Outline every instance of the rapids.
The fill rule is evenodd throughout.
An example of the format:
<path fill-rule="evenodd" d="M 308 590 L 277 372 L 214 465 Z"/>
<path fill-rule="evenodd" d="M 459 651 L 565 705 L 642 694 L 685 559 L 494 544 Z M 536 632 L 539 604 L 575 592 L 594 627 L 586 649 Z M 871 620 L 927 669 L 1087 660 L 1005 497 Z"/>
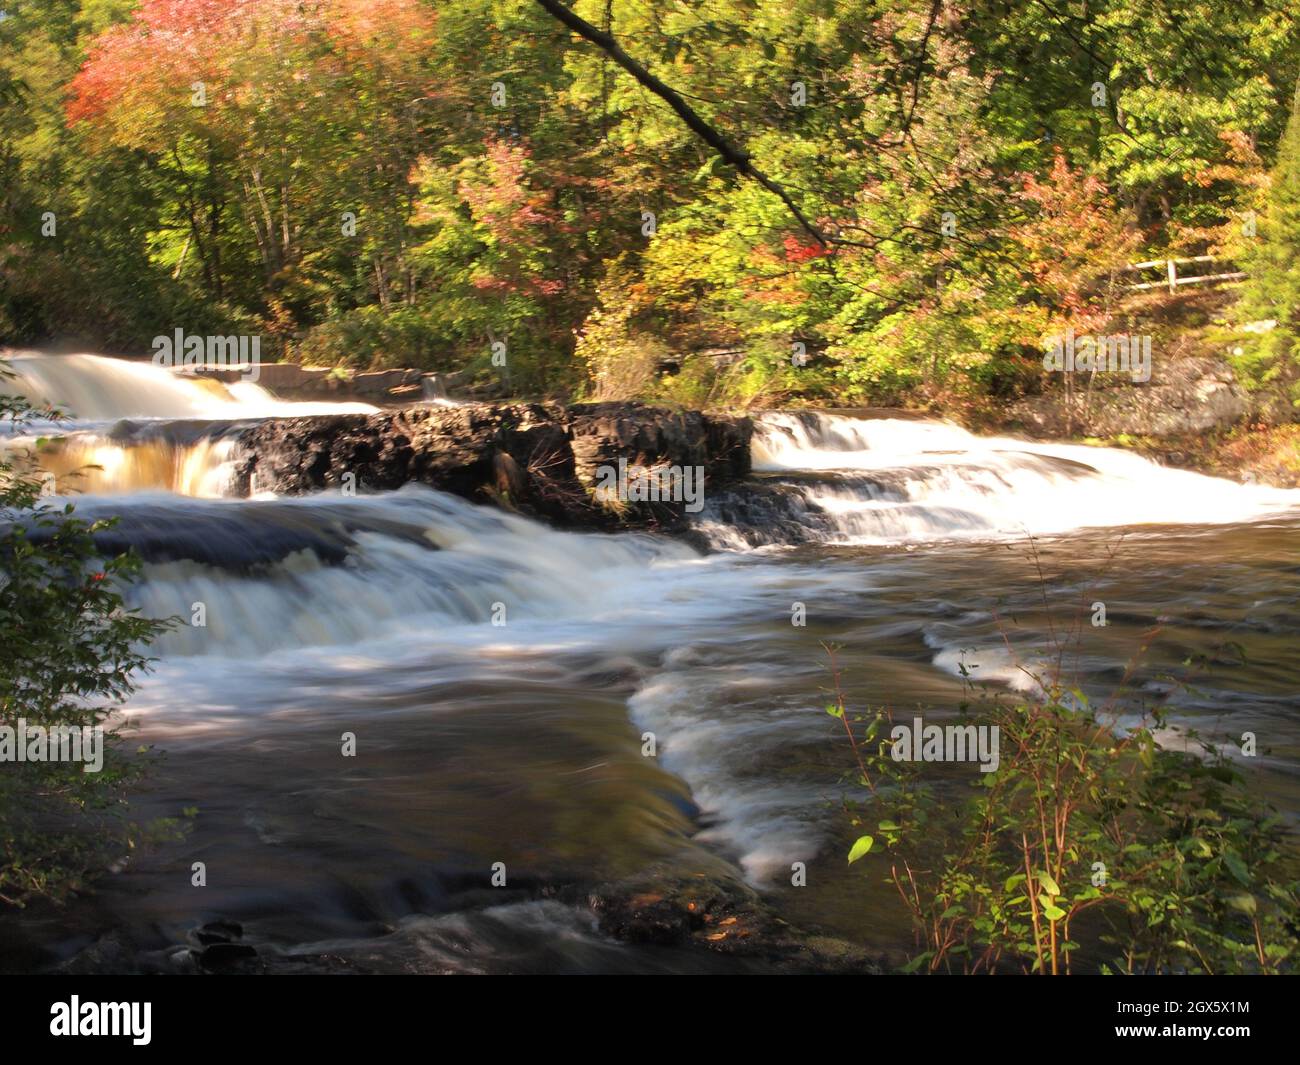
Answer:
<path fill-rule="evenodd" d="M 1132 697 L 1163 701 L 1177 724 L 1261 734 L 1260 787 L 1296 808 L 1300 762 L 1300 552 L 1300 494 L 1170 470 L 1119 450 L 976 436 L 943 421 L 775 411 L 757 418 L 754 482 L 709 495 L 696 524 L 713 552 L 646 535 L 565 533 L 415 485 L 380 495 L 225 499 L 221 467 L 231 425 L 306 410 L 259 390 L 218 393 L 147 366 L 85 355 L 12 358 L 24 395 L 70 410 L 60 450 L 44 455 L 61 485 L 89 458 L 104 468 L 71 496 L 82 513 L 120 517 L 104 547 L 134 546 L 146 561 L 134 598 L 149 615 L 179 617 L 126 711 L 142 740 L 169 751 L 141 808 L 171 817 L 184 805 L 200 809 L 189 837 L 146 853 L 70 914 L 64 935 L 19 922 L 11 958 L 55 965 L 109 928 L 129 928 L 141 958 L 164 958 L 199 919 L 229 914 L 285 958 L 324 950 L 356 954 L 377 970 L 655 970 L 661 955 L 601 938 L 578 906 L 539 899 L 540 886 L 733 873 L 763 893 L 789 919 L 892 952 L 909 940 L 890 892 L 845 865 L 848 828 L 840 809 L 850 766 L 826 705 L 826 641 L 838 644 L 850 701 L 950 713 L 974 682 L 1033 689 L 1031 671 L 1051 651 L 1049 633 L 1083 603 L 1106 602 L 1110 624 L 1085 630 L 1074 661 L 1084 690 L 1109 694 L 1154 624 L 1163 626 L 1131 680 Z M 1225 659 L 1190 692 L 1170 687 L 1165 675 L 1193 654 L 1213 656 L 1229 640 L 1246 647 L 1248 666 Z M 514 886 L 485 910 L 488 869 L 504 861 Z M 187 871 L 197 855 L 209 865 L 209 886 L 196 902 Z M 790 886 L 793 862 L 807 863 L 808 887 Z M 356 735 L 357 757 L 339 755 L 343 733 Z"/>

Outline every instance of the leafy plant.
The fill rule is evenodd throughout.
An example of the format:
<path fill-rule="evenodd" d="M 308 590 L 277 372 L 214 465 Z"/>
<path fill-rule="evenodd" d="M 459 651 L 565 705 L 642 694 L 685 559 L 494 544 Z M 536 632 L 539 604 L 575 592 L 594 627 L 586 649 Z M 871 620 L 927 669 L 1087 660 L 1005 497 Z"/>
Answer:
<path fill-rule="evenodd" d="M 0 761 L 0 901 L 19 906 L 38 896 L 60 899 L 77 888 L 112 855 L 134 846 L 137 831 L 123 820 L 125 788 L 142 770 L 121 752 L 123 725 L 112 717 L 114 708 L 133 690 L 133 678 L 150 664 L 144 649 L 168 624 L 140 616 L 124 602 L 123 590 L 139 570 L 139 559 L 128 553 L 104 558 L 93 538 L 112 521 L 84 521 L 75 515 L 73 503 L 54 504 L 43 497 L 44 479 L 19 457 L 0 457 L 0 647 L 0 726 L 97 728 L 103 729 L 103 766 L 98 772 L 85 772 L 82 761 Z M 37 413 L 20 397 L 0 394 L 0 418 L 11 429 L 31 422 Z"/>
<path fill-rule="evenodd" d="M 1160 740 L 1170 722 L 1162 709 L 1140 709 L 1134 721 L 1121 720 L 1119 693 L 1100 706 L 1063 681 L 1067 633 L 1062 633 L 1048 669 L 1035 676 L 1033 699 L 986 692 L 960 708 L 959 724 L 998 729 L 1000 756 L 996 769 L 970 780 L 970 766 L 894 759 L 892 711 L 849 713 L 831 647 L 834 700 L 827 711 L 844 722 L 865 796 L 849 808 L 858 837 L 847 858 L 886 872 L 913 921 L 918 946 L 905 971 L 1070 973 L 1082 969 L 1130 973 L 1279 973 L 1293 968 L 1300 915 L 1294 837 L 1280 817 L 1254 794 L 1225 744 L 1183 732 L 1195 752 L 1167 747 Z"/>

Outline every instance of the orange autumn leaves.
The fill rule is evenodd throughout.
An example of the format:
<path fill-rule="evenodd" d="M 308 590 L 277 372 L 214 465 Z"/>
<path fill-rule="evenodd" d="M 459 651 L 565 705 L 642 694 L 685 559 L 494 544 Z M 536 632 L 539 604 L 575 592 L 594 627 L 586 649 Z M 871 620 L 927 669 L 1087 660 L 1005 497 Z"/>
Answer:
<path fill-rule="evenodd" d="M 203 103 L 256 105 L 258 86 L 268 80 L 331 82 L 356 63 L 370 64 L 381 75 L 406 79 L 422 65 L 422 57 L 434 40 L 437 19 L 432 9 L 418 0 L 146 0 L 129 23 L 110 27 L 98 36 L 83 66 L 69 86 L 65 111 L 70 125 L 88 121 L 111 126 L 119 142 L 146 148 L 190 107 L 195 108 L 197 86 L 201 85 Z"/>
<path fill-rule="evenodd" d="M 1020 196 L 1033 213 L 1029 220 L 1011 228 L 1010 236 L 1023 255 L 1024 268 L 1040 299 L 1048 303 L 1063 326 L 1086 332 L 1103 325 L 1108 311 L 1099 298 L 1100 283 L 1113 271 L 1125 264 L 1138 246 L 1138 234 L 1129 217 L 1116 207 L 1103 182 L 1094 176 L 1071 166 L 1058 150 L 1049 174 L 1043 179 L 1030 174 L 1024 176 Z"/>

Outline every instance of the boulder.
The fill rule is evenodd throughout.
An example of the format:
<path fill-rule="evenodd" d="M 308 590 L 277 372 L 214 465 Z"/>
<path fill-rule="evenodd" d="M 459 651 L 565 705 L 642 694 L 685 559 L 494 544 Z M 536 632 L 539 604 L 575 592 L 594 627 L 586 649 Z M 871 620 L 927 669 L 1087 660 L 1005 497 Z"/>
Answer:
<path fill-rule="evenodd" d="M 1230 427 L 1251 415 L 1253 402 L 1227 365 L 1209 358 L 1185 358 L 1163 363 L 1156 359 L 1151 382 L 1134 384 L 1118 374 L 1098 373 L 1090 391 L 1086 374 L 1076 376 L 1073 404 L 1068 406 L 1061 390 L 1013 403 L 1006 413 L 1006 423 L 1046 436 L 1075 435 L 1104 437 L 1124 434 L 1153 437 L 1174 436 Z"/>
<path fill-rule="evenodd" d="M 456 406 L 412 406 L 371 414 L 334 415 L 270 420 L 238 431 L 232 458 L 234 494 L 268 491 L 295 494 L 351 485 L 358 491 L 392 490 L 413 481 L 480 502 L 490 502 L 565 526 L 597 528 L 638 527 L 677 531 L 685 522 L 684 500 L 624 501 L 610 507 L 592 496 L 602 466 L 617 466 L 619 459 L 642 467 L 689 466 L 702 468 L 705 490 L 749 474 L 750 419 L 666 410 L 633 403 L 560 405 L 519 403 L 479 403 Z"/>

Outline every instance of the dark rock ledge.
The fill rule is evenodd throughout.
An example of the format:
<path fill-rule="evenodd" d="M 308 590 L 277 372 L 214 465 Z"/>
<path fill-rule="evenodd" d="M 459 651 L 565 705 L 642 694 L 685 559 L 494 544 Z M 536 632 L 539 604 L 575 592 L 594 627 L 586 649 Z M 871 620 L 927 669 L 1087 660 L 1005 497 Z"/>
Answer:
<path fill-rule="evenodd" d="M 235 495 L 266 491 L 290 495 L 352 485 L 360 492 L 394 489 L 414 481 L 479 502 L 491 502 L 565 527 L 679 530 L 686 524 L 684 502 L 630 502 L 615 509 L 592 499 L 600 467 L 625 458 L 629 465 L 704 467 L 706 499 L 710 488 L 749 475 L 752 426 L 749 418 L 662 409 L 629 402 L 570 405 L 484 403 L 453 407 L 415 406 L 368 414 L 333 415 L 269 420 L 241 431 L 233 454 Z"/>

